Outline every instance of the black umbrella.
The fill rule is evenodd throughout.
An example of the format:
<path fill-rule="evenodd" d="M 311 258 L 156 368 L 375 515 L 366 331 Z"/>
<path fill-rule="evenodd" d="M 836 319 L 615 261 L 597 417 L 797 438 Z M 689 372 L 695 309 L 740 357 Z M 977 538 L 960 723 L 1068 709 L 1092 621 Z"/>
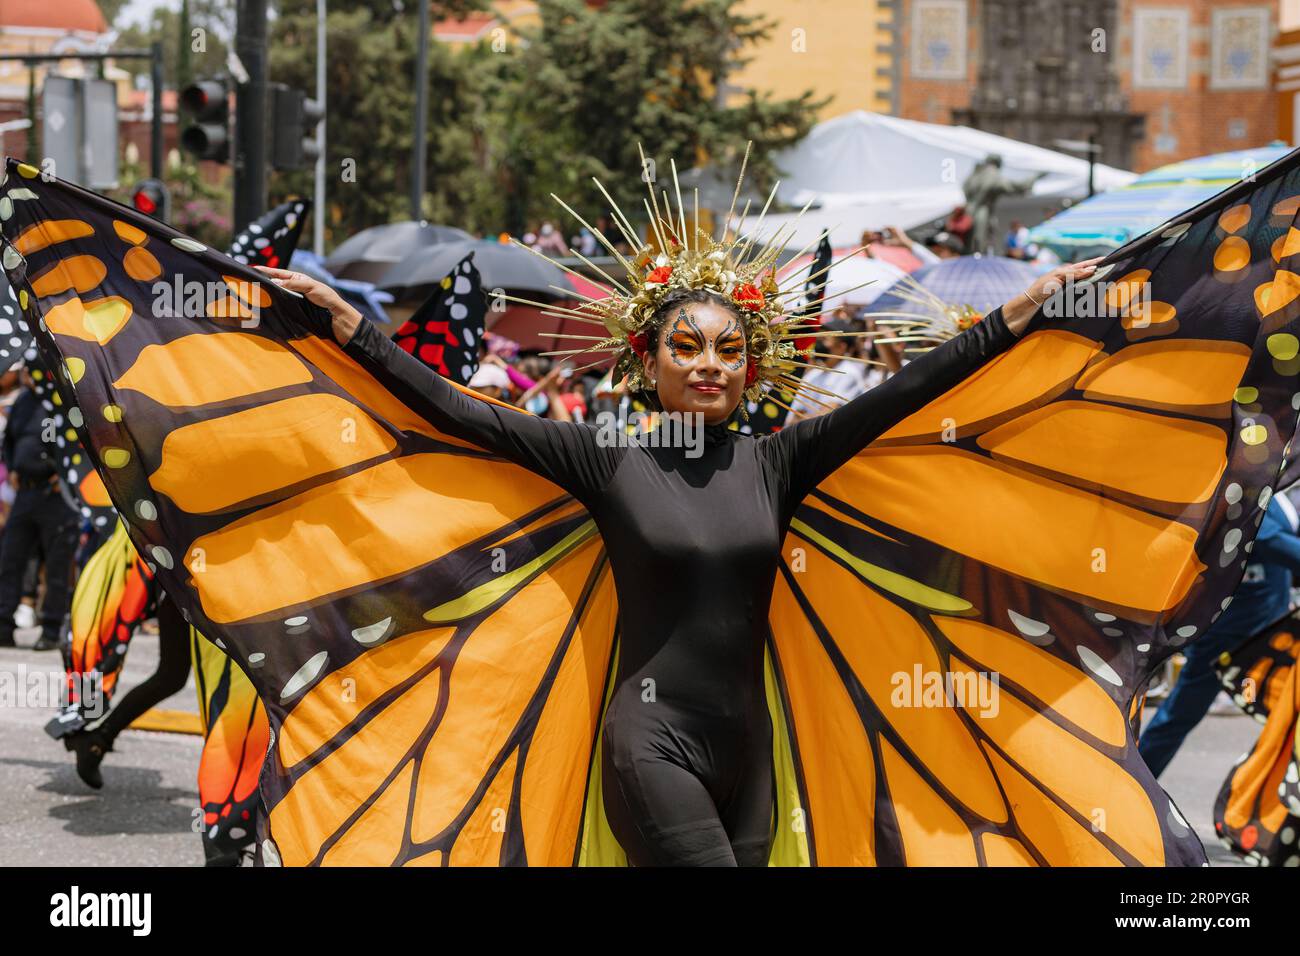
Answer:
<path fill-rule="evenodd" d="M 396 264 L 416 250 L 423 250 L 447 243 L 473 239 L 470 234 L 461 229 L 424 222 L 404 221 L 368 228 L 347 239 L 325 260 L 325 268 L 337 278 L 376 283 Z"/>
<path fill-rule="evenodd" d="M 472 240 L 448 243 L 428 249 L 414 250 L 377 282 L 378 287 L 393 294 L 396 299 L 413 298 L 424 294 L 453 270 L 459 262 L 472 252 L 485 290 L 501 289 L 517 292 L 521 291 L 554 299 L 570 297 L 573 287 L 563 270 L 529 251 L 513 244 L 505 244 L 487 240 Z M 558 285 L 563 292 L 553 288 Z"/>

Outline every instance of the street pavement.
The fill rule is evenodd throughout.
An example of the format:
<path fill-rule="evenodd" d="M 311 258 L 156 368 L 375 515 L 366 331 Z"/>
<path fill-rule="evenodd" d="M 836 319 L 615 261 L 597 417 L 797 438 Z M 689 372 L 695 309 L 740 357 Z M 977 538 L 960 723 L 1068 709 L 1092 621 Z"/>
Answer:
<path fill-rule="evenodd" d="M 204 858 L 199 833 L 193 830 L 197 807 L 197 767 L 203 739 L 195 735 L 127 730 L 120 735 L 102 767 L 105 786 L 100 792 L 87 787 L 75 774 L 72 754 L 42 730 L 55 711 L 45 706 L 0 706 L 0 865 L 55 866 L 119 865 L 136 866 L 202 866 Z M 34 652 L 29 649 L 39 635 L 39 628 L 16 633 L 20 649 L 0 649 L 0 670 L 14 671 L 23 664 L 27 672 L 63 672 L 59 651 Z M 139 632 L 133 640 L 115 699 L 153 673 L 158 659 L 158 637 Z M 197 700 L 192 677 L 185 688 L 162 703 L 161 708 L 196 712 Z"/>
<path fill-rule="evenodd" d="M 128 730 L 122 734 L 103 765 L 104 789 L 96 792 L 85 786 L 74 772 L 72 755 L 44 733 L 43 726 L 54 713 L 52 706 L 0 706 L 0 865 L 55 866 L 81 865 L 198 866 L 204 862 L 200 838 L 194 828 L 197 806 L 196 774 L 202 739 L 198 736 Z M 1242 714 L 1208 716 L 1191 735 L 1160 781 L 1203 840 L 1212 865 L 1242 865 L 1215 838 L 1212 825 L 1213 802 L 1230 767 L 1255 741 L 1261 726 Z M 29 649 L 40 633 L 35 629 L 18 632 L 19 649 L 0 649 L 0 671 L 62 674 L 58 651 L 36 653 Z M 158 638 L 141 632 L 133 641 L 117 696 L 149 676 L 157 664 Z M 186 688 L 159 705 L 165 709 L 197 711 L 192 677 Z"/>

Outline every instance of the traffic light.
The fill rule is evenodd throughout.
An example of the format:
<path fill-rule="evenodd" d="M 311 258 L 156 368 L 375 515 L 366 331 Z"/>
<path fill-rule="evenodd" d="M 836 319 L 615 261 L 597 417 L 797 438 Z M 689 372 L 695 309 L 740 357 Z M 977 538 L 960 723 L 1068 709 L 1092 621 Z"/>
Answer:
<path fill-rule="evenodd" d="M 181 109 L 191 115 L 192 121 L 180 134 L 181 148 L 198 159 L 229 163 L 231 158 L 231 142 L 229 132 L 229 108 L 230 82 L 228 78 L 220 77 L 196 82 L 181 91 L 179 98 Z"/>
<path fill-rule="evenodd" d="M 134 188 L 131 199 L 133 207 L 138 211 L 164 222 L 168 222 L 170 217 L 170 195 L 165 183 L 155 178 L 141 180 Z"/>
<path fill-rule="evenodd" d="M 301 169 L 314 164 L 319 154 L 315 140 L 316 125 L 323 119 L 323 111 L 317 101 L 309 98 L 302 90 L 293 89 L 284 84 L 270 84 L 271 104 L 270 116 L 271 126 L 271 166 L 278 170 Z"/>

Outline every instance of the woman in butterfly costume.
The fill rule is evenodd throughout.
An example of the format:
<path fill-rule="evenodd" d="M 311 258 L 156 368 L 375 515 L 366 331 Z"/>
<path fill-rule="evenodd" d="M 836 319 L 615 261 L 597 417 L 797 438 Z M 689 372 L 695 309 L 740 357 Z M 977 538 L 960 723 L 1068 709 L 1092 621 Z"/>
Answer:
<path fill-rule="evenodd" d="M 1128 719 L 1153 668 L 1210 625 L 1235 587 L 1297 422 L 1300 365 L 1300 152 L 1116 251 L 1076 291 L 1108 306 L 1056 315 L 1021 301 L 997 310 L 859 402 L 758 439 L 733 435 L 724 420 L 741 395 L 767 401 L 794 384 L 812 323 L 785 311 L 773 274 L 785 237 L 778 231 L 763 248 L 687 226 L 686 206 L 653 207 L 648 243 L 617 210 L 612 220 L 635 250 L 608 296 L 559 313 L 594 330 L 584 351 L 609 356 L 634 389 L 651 379 L 667 405 L 706 413 L 702 444 L 622 443 L 533 418 L 439 378 L 297 277 L 259 273 L 125 208 L 10 160 L 3 183 L 0 256 L 80 435 L 136 545 L 183 611 L 246 674 L 266 708 L 271 739 L 260 782 L 259 858 L 264 864 L 603 865 L 678 861 L 788 865 L 1198 865 L 1206 859 L 1194 833 L 1140 760 Z M 207 291 L 196 307 L 159 310 L 151 288 L 159 278 Z"/>
<path fill-rule="evenodd" d="M 775 376 L 782 358 L 777 330 L 799 319 L 785 320 L 757 286 L 737 282 L 706 249 L 697 253 L 672 236 L 669 263 L 657 266 L 622 320 L 649 312 L 628 337 L 664 413 L 659 433 L 672 441 L 616 444 L 595 427 L 546 419 L 471 399 L 402 350 L 321 282 L 284 270 L 265 270 L 276 281 L 331 311 L 338 342 L 364 366 L 389 368 L 408 387 L 431 400 L 437 429 L 495 453 L 553 481 L 589 509 L 608 548 L 620 605 L 621 648 L 618 672 L 603 723 L 603 802 L 613 832 L 633 865 L 766 865 L 774 837 L 774 767 L 764 682 L 765 618 L 784 538 L 797 506 L 818 484 L 892 425 L 921 408 L 1014 343 L 1050 287 L 1092 274 L 1096 261 L 1055 271 L 962 337 L 955 338 L 848 405 L 756 440 L 728 428 L 745 390 L 767 369 Z M 692 421 L 703 427 L 687 448 Z"/>

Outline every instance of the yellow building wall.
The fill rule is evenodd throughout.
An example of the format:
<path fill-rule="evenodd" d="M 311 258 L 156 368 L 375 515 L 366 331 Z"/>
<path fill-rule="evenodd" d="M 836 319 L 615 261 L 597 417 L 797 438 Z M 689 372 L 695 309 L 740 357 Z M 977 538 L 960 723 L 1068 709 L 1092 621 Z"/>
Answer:
<path fill-rule="evenodd" d="M 737 9 L 746 14 L 760 14 L 776 22 L 768 40 L 745 51 L 752 61 L 729 78 L 732 87 L 765 91 L 779 98 L 793 97 L 810 88 L 818 96 L 833 96 L 817 117 L 818 122 L 857 109 L 886 113 L 891 111 L 892 76 L 881 74 L 893 66 L 893 55 L 884 51 L 892 45 L 892 9 L 873 0 L 745 0 Z"/>

